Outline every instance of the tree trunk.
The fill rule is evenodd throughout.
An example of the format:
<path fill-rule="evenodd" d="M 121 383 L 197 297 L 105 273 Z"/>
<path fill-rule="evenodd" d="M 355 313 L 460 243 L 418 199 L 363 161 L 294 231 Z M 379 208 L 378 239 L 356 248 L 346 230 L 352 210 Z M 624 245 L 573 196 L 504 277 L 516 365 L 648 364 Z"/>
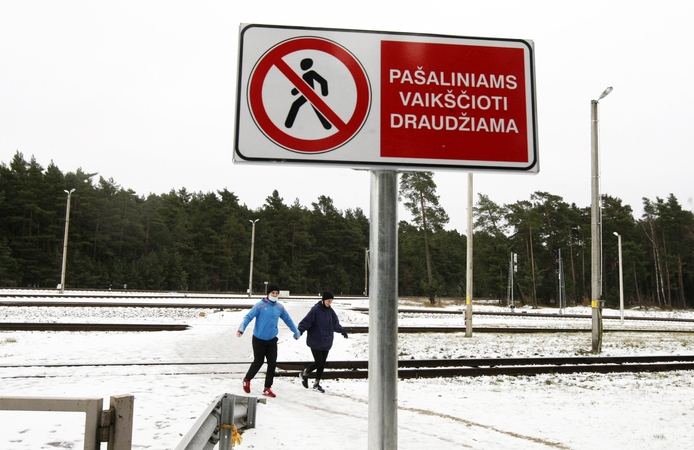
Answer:
<path fill-rule="evenodd" d="M 96 258 L 98 246 L 98 237 L 100 226 L 100 224 L 101 214 L 97 214 L 96 219 L 95 230 L 93 246 L 93 257 Z"/>
<path fill-rule="evenodd" d="M 424 236 L 425 246 L 425 256 L 427 269 L 429 298 L 430 303 L 433 305 L 436 303 L 435 293 L 436 293 L 433 287 L 433 279 L 430 254 L 428 237 L 427 226 L 426 214 L 424 206 L 424 199 L 423 194 L 420 194 L 420 206 L 422 214 L 422 223 Z"/>
<path fill-rule="evenodd" d="M 147 220 L 145 235 L 144 251 L 144 255 L 148 255 L 148 247 L 150 231 L 150 219 L 148 215 Z"/>
<path fill-rule="evenodd" d="M 655 280 L 656 285 L 655 288 L 655 292 L 659 308 L 663 306 L 662 302 L 666 299 L 663 290 L 662 269 L 658 249 L 656 235 L 652 220 L 649 216 L 649 225 L 651 230 L 651 234 L 645 233 L 652 245 L 654 262 Z"/>
<path fill-rule="evenodd" d="M 642 303 L 640 294 L 639 290 L 638 281 L 635 264 L 633 266 L 633 270 L 635 283 L 635 287 L 637 299 L 637 302 L 640 308 L 642 307 Z"/>
<path fill-rule="evenodd" d="M 518 293 L 520 298 L 521 306 L 525 306 L 527 303 L 521 286 L 519 283 L 515 283 L 516 287 L 517 287 Z"/>
<path fill-rule="evenodd" d="M 574 289 L 573 297 L 574 299 L 573 305 L 576 306 L 578 301 L 577 292 L 578 291 L 576 288 L 577 277 L 574 259 L 573 247 L 572 243 L 569 244 L 570 248 L 570 259 L 571 267 L 572 281 Z"/>
<path fill-rule="evenodd" d="M 124 238 L 124 231 L 126 219 L 127 207 L 125 207 L 124 210 L 123 217 L 123 221 L 121 227 L 119 241 L 118 257 L 120 258 L 122 255 L 122 250 Z"/>
<path fill-rule="evenodd" d="M 682 267 L 682 255 L 677 255 L 677 275 L 678 293 L 677 297 L 679 300 L 679 304 L 680 308 L 685 308 L 688 306 L 685 304 L 684 293 L 684 277 Z"/>
<path fill-rule="evenodd" d="M 532 229 L 533 228 L 529 227 L 529 241 L 530 247 L 529 252 L 531 260 L 532 284 L 533 289 L 532 296 L 533 308 L 537 308 L 536 285 L 535 271 L 534 258 L 533 246 L 532 237 Z"/>
<path fill-rule="evenodd" d="M 672 306 L 671 279 L 669 271 L 669 264 L 666 257 L 665 264 L 665 272 L 666 294 L 667 292 L 666 301 L 666 306 L 671 308 Z M 665 236 L 663 236 L 663 254 L 667 256 L 667 252 Z"/>

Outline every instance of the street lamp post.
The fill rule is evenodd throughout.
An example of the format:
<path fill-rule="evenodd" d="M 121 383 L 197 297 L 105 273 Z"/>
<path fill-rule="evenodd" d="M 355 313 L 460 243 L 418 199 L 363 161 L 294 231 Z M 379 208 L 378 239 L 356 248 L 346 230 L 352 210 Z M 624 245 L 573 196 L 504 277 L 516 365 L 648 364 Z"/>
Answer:
<path fill-rule="evenodd" d="M 256 223 L 259 219 L 249 220 L 252 224 L 252 235 L 251 244 L 250 267 L 249 281 L 248 294 L 250 298 L 252 294 L 253 265 L 254 257 L 254 247 L 255 231 L 255 227 Z"/>
<path fill-rule="evenodd" d="M 620 322 L 623 326 L 624 320 L 624 308 L 623 285 L 623 277 L 622 254 L 622 244 L 621 235 L 616 232 L 612 233 L 618 237 L 618 252 L 619 274 L 619 279 L 620 301 Z"/>
<path fill-rule="evenodd" d="M 67 196 L 66 217 L 65 221 L 64 240 L 62 262 L 60 292 L 62 295 L 64 292 L 65 283 L 66 263 L 68 239 L 69 220 L 70 216 L 71 196 L 75 190 L 74 188 L 70 190 L 64 190 L 64 192 L 68 194 Z"/>
<path fill-rule="evenodd" d="M 472 323 L 472 306 L 473 284 L 473 209 L 473 174 L 468 172 L 467 197 L 467 244 L 466 252 L 467 257 L 466 272 L 466 296 L 465 325 L 466 329 L 465 334 L 466 337 L 472 337 L 473 328 Z"/>
<path fill-rule="evenodd" d="M 600 100 L 606 96 L 612 91 L 613 87 L 608 87 L 600 96 L 597 100 L 591 100 L 591 222 L 591 297 L 592 319 L 592 349 L 593 353 L 601 353 L 602 329 L 602 318 L 600 300 L 600 280 L 601 276 L 600 263 L 601 244 L 600 227 L 600 199 L 599 176 L 598 141 L 598 104 Z"/>

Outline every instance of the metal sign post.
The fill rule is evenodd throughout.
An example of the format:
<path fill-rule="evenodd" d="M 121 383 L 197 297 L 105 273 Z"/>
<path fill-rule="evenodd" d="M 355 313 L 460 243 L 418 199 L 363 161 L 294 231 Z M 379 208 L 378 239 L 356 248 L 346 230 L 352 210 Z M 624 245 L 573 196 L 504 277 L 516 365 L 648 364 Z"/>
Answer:
<path fill-rule="evenodd" d="M 371 171 L 371 201 L 370 236 L 371 262 L 369 304 L 369 371 L 369 419 L 368 450 L 397 449 L 397 397 L 398 365 L 397 356 L 398 324 L 397 320 L 398 308 L 398 277 L 397 264 L 398 260 L 397 217 L 398 180 L 396 171 Z"/>

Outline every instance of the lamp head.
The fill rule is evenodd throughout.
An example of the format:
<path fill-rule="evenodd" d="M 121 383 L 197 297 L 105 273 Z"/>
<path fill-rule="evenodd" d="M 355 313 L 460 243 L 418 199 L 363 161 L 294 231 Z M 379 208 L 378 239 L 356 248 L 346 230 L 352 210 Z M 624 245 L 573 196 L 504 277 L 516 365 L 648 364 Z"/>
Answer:
<path fill-rule="evenodd" d="M 598 101 L 602 99 L 608 95 L 613 89 L 614 88 L 610 86 L 605 89 L 598 99 Z"/>
<path fill-rule="evenodd" d="M 619 237 L 619 233 L 615 232 L 613 232 L 614 235 Z"/>

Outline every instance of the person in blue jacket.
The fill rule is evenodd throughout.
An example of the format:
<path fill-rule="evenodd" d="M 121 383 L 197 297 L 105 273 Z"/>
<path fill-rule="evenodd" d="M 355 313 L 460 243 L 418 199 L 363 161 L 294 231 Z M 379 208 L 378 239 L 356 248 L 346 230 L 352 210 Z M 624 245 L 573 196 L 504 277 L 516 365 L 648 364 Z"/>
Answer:
<path fill-rule="evenodd" d="M 329 352 L 333 344 L 334 332 L 341 333 L 344 338 L 348 338 L 348 335 L 340 323 L 336 313 L 331 307 L 334 297 L 331 291 L 323 292 L 321 301 L 317 302 L 308 313 L 301 321 L 298 328 L 301 333 L 307 330 L 307 336 L 306 343 L 310 348 L 314 358 L 314 362 L 312 363 L 299 374 L 303 386 L 308 389 L 308 374 L 315 370 L 316 372 L 316 378 L 312 388 L 322 393 L 325 392 L 320 383 Z"/>
<path fill-rule="evenodd" d="M 243 391 L 250 394 L 250 383 L 266 360 L 267 366 L 263 395 L 270 397 L 276 397 L 271 388 L 274 380 L 277 357 L 278 323 L 280 317 L 294 334 L 294 338 L 298 340 L 301 335 L 284 306 L 278 302 L 279 294 L 279 286 L 271 284 L 268 288 L 269 292 L 267 296 L 253 306 L 244 318 L 237 331 L 237 337 L 240 338 L 251 321 L 256 318 L 253 334 L 252 343 L 254 359 L 243 380 Z"/>

